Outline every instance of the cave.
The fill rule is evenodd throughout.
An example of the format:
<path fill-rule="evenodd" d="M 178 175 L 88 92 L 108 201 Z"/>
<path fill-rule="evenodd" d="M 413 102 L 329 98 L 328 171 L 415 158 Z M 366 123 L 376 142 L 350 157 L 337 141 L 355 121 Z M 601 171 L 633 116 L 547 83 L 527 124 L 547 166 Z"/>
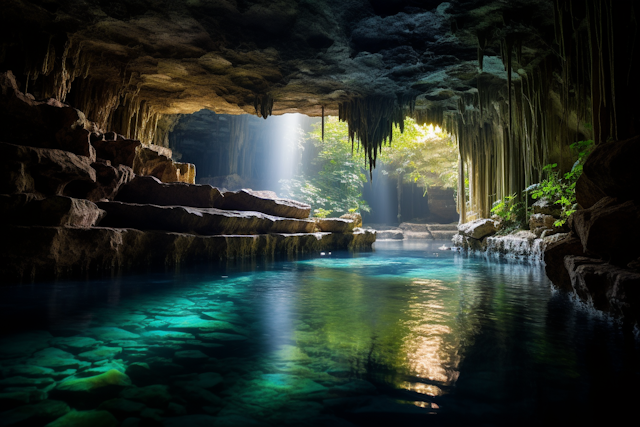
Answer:
<path fill-rule="evenodd" d="M 635 162 L 640 156 L 640 33 L 636 3 L 606 0 L 3 0 L 0 10 L 0 300 L 0 425 L 5 426 L 297 426 L 622 425 L 634 420 L 640 365 L 640 188 Z M 349 202 L 336 201 L 349 188 Z"/>

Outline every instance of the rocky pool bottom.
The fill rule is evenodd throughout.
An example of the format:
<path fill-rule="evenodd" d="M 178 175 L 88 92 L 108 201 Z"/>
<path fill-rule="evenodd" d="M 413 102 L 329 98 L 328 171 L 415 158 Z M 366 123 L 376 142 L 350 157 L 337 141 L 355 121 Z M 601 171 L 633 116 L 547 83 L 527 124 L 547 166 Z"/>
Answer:
<path fill-rule="evenodd" d="M 373 253 L 325 253 L 319 257 L 277 262 L 258 259 L 224 267 L 196 267 L 176 272 L 132 275 L 84 282 L 65 281 L 0 288 L 1 362 L 0 426 L 26 425 L 75 426 L 208 426 L 537 425 L 543 422 L 595 425 L 623 420 L 637 403 L 640 374 L 640 344 L 614 322 L 552 289 L 540 266 L 511 262 L 489 261 L 439 249 L 443 242 L 407 241 L 377 242 Z"/>

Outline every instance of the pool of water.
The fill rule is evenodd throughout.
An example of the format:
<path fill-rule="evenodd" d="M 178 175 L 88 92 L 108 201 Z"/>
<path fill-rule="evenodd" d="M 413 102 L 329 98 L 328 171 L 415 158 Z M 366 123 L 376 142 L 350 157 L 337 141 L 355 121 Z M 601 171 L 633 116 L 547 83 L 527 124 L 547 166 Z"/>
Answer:
<path fill-rule="evenodd" d="M 461 425 L 536 425 L 553 422 L 594 425 L 622 420 L 637 405 L 640 351 L 637 340 L 612 321 L 552 290 L 541 266 L 488 260 L 437 249 L 443 242 L 376 242 L 375 251 L 362 253 L 335 252 L 312 258 L 276 261 L 253 260 L 243 263 L 193 267 L 176 271 L 136 274 L 90 281 L 66 281 L 0 288 L 0 362 L 3 370 L 0 385 L 0 425 L 44 425 L 61 416 L 55 425 L 71 425 L 82 417 L 109 425 L 221 426 L 284 425 L 326 426 Z"/>

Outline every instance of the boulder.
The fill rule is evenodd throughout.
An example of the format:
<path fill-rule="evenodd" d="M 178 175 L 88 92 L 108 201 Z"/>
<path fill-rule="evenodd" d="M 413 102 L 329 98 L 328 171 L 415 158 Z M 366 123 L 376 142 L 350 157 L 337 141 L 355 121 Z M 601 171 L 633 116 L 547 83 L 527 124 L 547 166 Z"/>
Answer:
<path fill-rule="evenodd" d="M 373 230 L 375 231 L 377 240 L 403 240 L 404 238 L 404 234 L 403 230 L 395 229 L 391 229 L 389 230 Z"/>
<path fill-rule="evenodd" d="M 349 219 L 337 218 L 313 218 L 316 224 L 319 231 L 326 232 L 337 232 L 339 233 L 352 232 L 355 226 L 354 221 Z"/>
<path fill-rule="evenodd" d="M 107 411 L 103 410 L 77 411 L 74 410 L 46 425 L 45 427 L 114 427 L 118 426 L 118 421 L 112 414 Z"/>
<path fill-rule="evenodd" d="M 572 215 L 570 226 L 582 243 L 584 252 L 609 261 L 617 265 L 625 265 L 640 256 L 640 247 L 636 244 L 640 238 L 640 208 L 632 201 L 621 203 L 616 199 L 605 197 L 590 208 L 577 211 Z"/>
<path fill-rule="evenodd" d="M 244 189 L 232 192 L 228 191 L 223 193 L 223 198 L 220 206 L 214 206 L 223 209 L 245 211 L 252 211 L 261 212 L 266 214 L 284 218 L 290 218 L 303 219 L 308 218 L 311 210 L 311 206 L 300 202 L 286 199 L 275 199 L 262 197 L 260 193 L 249 189 Z"/>
<path fill-rule="evenodd" d="M 360 213 L 350 213 L 340 216 L 340 218 L 345 219 L 352 220 L 354 223 L 354 227 L 357 228 L 361 228 L 362 226 L 362 217 Z"/>
<path fill-rule="evenodd" d="M 97 158 L 107 160 L 114 166 L 122 165 L 133 168 L 136 157 L 137 150 L 142 146 L 141 142 L 137 140 L 125 139 L 115 139 L 115 134 L 111 132 L 104 135 L 114 139 L 98 140 L 92 143 L 96 150 Z"/>
<path fill-rule="evenodd" d="M 529 222 L 530 230 L 533 231 L 537 228 L 541 227 L 548 229 L 554 229 L 554 224 L 556 220 L 552 215 L 543 214 L 539 212 L 538 214 L 534 214 L 530 216 Z"/>
<path fill-rule="evenodd" d="M 588 207 L 583 202 L 587 205 L 602 194 L 593 191 L 593 186 L 597 186 L 604 195 L 625 200 L 640 199 L 640 188 L 637 175 L 635 160 L 640 158 L 640 135 L 627 140 L 606 142 L 598 144 L 584 163 L 582 176 L 585 177 L 580 185 L 576 185 L 576 198 L 583 207 Z"/>
<path fill-rule="evenodd" d="M 117 390 L 117 392 L 132 385 L 131 381 L 127 375 L 115 369 L 112 369 L 102 374 L 84 378 L 80 378 L 72 377 L 57 384 L 55 391 L 64 395 L 68 393 L 79 394 L 98 393 L 107 390 Z"/>
<path fill-rule="evenodd" d="M 134 204 L 119 202 L 97 202 L 98 206 L 108 213 L 101 223 L 104 227 L 133 228 L 141 230 L 159 230 L 206 235 L 227 234 L 225 235 L 238 234 L 242 235 L 251 234 L 274 233 L 310 233 L 314 231 L 315 224 L 313 220 L 296 219 L 275 217 L 258 212 L 245 212 L 224 210 L 212 208 L 194 208 L 178 206 L 163 206 Z"/>
<path fill-rule="evenodd" d="M 0 195 L 0 212 L 2 212 L 5 223 L 19 225 L 65 226 L 88 227 L 94 226 L 106 213 L 101 210 L 93 203 L 87 200 L 60 196 L 53 196 L 38 200 L 33 194 L 15 194 L 13 195 Z"/>
<path fill-rule="evenodd" d="M 142 145 L 137 148 L 133 164 L 133 170 L 137 175 L 154 176 L 163 182 L 179 182 L 179 170 L 171 159 L 171 150 L 163 147 L 152 145 Z"/>
<path fill-rule="evenodd" d="M 575 189 L 576 201 L 582 208 L 586 209 L 591 207 L 597 203 L 600 200 L 606 196 L 606 195 L 596 184 L 591 181 L 587 175 L 583 173 L 577 181 Z"/>
<path fill-rule="evenodd" d="M 466 223 L 458 225 L 458 233 L 464 236 L 479 240 L 483 239 L 483 238 L 494 234 L 498 231 L 497 224 L 494 220 L 488 219 L 480 219 Z"/>
<path fill-rule="evenodd" d="M 96 182 L 96 172 L 91 166 L 91 159 L 65 151 L 55 149 L 35 148 L 4 143 L 0 143 L 0 194 L 27 193 L 41 193 L 47 195 L 63 195 L 65 188 L 70 182 L 79 181 Z"/>
<path fill-rule="evenodd" d="M 569 234 L 562 240 L 549 244 L 544 251 L 544 255 L 545 269 L 547 276 L 556 287 L 565 291 L 572 292 L 573 288 L 571 284 L 571 278 L 565 266 L 564 262 L 565 256 L 583 256 L 584 254 L 582 243 L 575 235 Z"/>
<path fill-rule="evenodd" d="M 545 197 L 542 197 L 535 202 L 532 206 L 533 212 L 535 214 L 539 214 L 550 215 L 556 218 L 559 218 L 561 214 L 561 209 L 559 205 L 555 204 Z"/>
<path fill-rule="evenodd" d="M 584 257 L 572 256 L 567 256 L 564 261 L 571 278 L 571 283 L 576 293 L 582 300 L 593 304 L 594 308 L 607 312 L 622 319 L 632 325 L 636 324 L 640 319 L 640 272 L 618 267 L 602 261 Z"/>
<path fill-rule="evenodd" d="M 4 121 L 0 129 L 0 141 L 41 148 L 61 149 L 79 155 L 88 157 L 93 162 L 96 158 L 96 153 L 90 142 L 89 137 L 92 130 L 96 128 L 95 124 L 87 120 L 82 112 L 56 100 L 36 101 L 32 95 L 19 92 L 14 76 L 11 71 L 0 74 L 0 116 L 12 118 Z"/>
<path fill-rule="evenodd" d="M 163 183 L 158 178 L 151 176 L 137 176 L 126 184 L 121 187 L 115 199 L 119 201 L 131 203 L 150 204 L 165 206 L 183 206 L 203 208 L 209 208 L 218 207 L 222 204 L 221 199 L 223 197 L 218 189 L 209 185 L 201 185 L 182 183 Z"/>

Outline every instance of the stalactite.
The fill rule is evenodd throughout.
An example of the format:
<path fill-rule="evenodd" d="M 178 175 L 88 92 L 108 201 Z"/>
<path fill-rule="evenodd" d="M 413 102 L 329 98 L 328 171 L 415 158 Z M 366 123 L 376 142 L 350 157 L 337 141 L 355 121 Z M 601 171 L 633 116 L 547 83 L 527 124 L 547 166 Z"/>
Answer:
<path fill-rule="evenodd" d="M 321 117 L 322 115 L 321 124 L 321 137 L 323 142 L 324 142 L 325 126 L 325 117 L 324 113 L 325 109 L 323 105 L 321 108 Z"/>
<path fill-rule="evenodd" d="M 274 103 L 274 98 L 269 94 L 264 95 L 257 95 L 254 99 L 254 106 L 257 116 L 266 119 L 272 114 L 273 107 Z"/>

